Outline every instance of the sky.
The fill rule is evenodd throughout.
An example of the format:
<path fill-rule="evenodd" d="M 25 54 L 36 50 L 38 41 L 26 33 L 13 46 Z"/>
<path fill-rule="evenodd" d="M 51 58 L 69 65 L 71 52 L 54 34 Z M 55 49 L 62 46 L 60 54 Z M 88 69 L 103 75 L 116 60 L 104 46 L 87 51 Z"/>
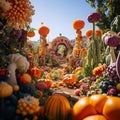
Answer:
<path fill-rule="evenodd" d="M 38 35 L 38 30 L 41 26 L 41 22 L 45 23 L 43 25 L 47 26 L 50 30 L 50 31 L 47 37 L 48 41 L 52 41 L 53 39 L 57 37 L 61 34 L 71 40 L 74 39 L 75 39 L 76 36 L 75 31 L 72 26 L 73 21 L 78 20 L 76 19 L 84 20 L 85 24 L 85 26 L 82 30 L 82 35 L 84 35 L 86 30 L 91 29 L 92 29 L 92 24 L 87 21 L 87 16 L 96 11 L 94 10 L 96 9 L 91 8 L 90 4 L 89 4 L 84 0 L 30 0 L 32 5 L 34 6 L 35 13 L 32 17 L 32 21 L 30 25 L 30 27 L 32 27 L 36 29 L 35 32 L 35 37 L 29 39 L 33 41 L 38 41 L 40 37 L 39 33 Z"/>

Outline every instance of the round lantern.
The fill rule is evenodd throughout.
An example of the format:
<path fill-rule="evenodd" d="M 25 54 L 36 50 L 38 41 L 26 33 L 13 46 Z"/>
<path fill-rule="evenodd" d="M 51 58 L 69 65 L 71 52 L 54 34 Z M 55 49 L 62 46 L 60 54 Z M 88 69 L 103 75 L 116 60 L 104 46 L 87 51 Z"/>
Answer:
<path fill-rule="evenodd" d="M 50 29 L 46 26 L 43 26 L 39 28 L 38 32 L 41 36 L 45 36 L 49 34 Z"/>
<path fill-rule="evenodd" d="M 85 24 L 86 23 L 82 20 L 75 20 L 73 23 L 73 27 L 76 31 L 77 30 L 84 28 Z"/>

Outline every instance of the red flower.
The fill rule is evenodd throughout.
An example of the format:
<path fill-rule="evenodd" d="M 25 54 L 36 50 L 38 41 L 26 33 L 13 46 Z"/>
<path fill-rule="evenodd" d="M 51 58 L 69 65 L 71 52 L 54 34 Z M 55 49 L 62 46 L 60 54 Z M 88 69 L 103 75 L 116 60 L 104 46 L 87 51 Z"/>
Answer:
<path fill-rule="evenodd" d="M 102 17 L 101 16 L 99 12 L 95 12 L 93 13 L 88 16 L 88 20 L 90 23 L 100 21 L 98 20 Z"/>

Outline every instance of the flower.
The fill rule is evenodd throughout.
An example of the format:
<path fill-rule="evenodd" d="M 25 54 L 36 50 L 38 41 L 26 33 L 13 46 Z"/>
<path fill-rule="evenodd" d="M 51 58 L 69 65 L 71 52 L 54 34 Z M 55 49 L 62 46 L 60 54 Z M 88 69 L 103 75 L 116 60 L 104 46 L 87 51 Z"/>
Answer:
<path fill-rule="evenodd" d="M 100 75 L 105 69 L 105 65 L 101 65 L 99 66 L 94 68 L 92 72 L 94 76 L 95 75 Z"/>
<path fill-rule="evenodd" d="M 76 89 L 75 88 L 74 93 L 76 96 L 80 95 L 80 89 Z"/>
<path fill-rule="evenodd" d="M 91 14 L 88 16 L 88 21 L 91 23 L 99 21 L 99 20 L 101 17 L 100 13 L 99 12 L 95 12 Z"/>
<path fill-rule="evenodd" d="M 9 2 L 5 0 L 1 0 L 0 3 L 0 8 L 1 8 L 3 12 L 7 11 L 11 9 L 11 5 L 10 2 Z"/>
<path fill-rule="evenodd" d="M 82 89 L 84 90 L 88 88 L 88 85 L 85 83 L 84 82 L 81 86 Z"/>
<path fill-rule="evenodd" d="M 97 36 L 101 36 L 103 31 L 101 30 L 95 30 L 95 35 Z"/>
<path fill-rule="evenodd" d="M 11 9 L 10 9 L 6 11 L 4 11 L 4 17 L 7 21 L 7 23 L 10 27 L 11 26 L 16 29 L 23 29 L 28 26 L 31 22 L 32 20 L 31 21 L 31 16 L 35 14 L 34 13 L 33 7 L 30 2 L 29 0 L 16 0 L 14 1 L 9 1 L 10 5 L 11 5 Z"/>
<path fill-rule="evenodd" d="M 88 30 L 85 32 L 85 36 L 88 38 L 92 37 L 93 30 Z"/>

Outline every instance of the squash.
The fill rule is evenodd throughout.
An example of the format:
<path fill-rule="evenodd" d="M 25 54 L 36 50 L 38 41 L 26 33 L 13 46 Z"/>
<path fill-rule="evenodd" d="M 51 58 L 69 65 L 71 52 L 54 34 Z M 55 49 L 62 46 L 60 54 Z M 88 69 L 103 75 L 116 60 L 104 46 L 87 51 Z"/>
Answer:
<path fill-rule="evenodd" d="M 8 56 L 10 63 L 7 67 L 8 73 L 8 78 L 7 82 L 11 85 L 14 86 L 12 85 L 17 85 L 16 74 L 16 70 L 18 70 L 23 73 L 27 72 L 27 71 L 29 67 L 29 63 L 26 58 L 27 57 L 25 57 L 22 55 L 18 53 L 14 54 L 12 54 L 8 55 Z"/>
<path fill-rule="evenodd" d="M 73 105 L 72 120 L 119 120 L 120 118 L 120 106 L 119 101 L 120 103 L 120 99 L 119 97 L 103 95 L 104 94 L 94 94 L 89 97 L 85 97 L 81 98 Z"/>
<path fill-rule="evenodd" d="M 68 118 L 70 115 L 71 111 L 71 107 L 69 102 L 67 98 L 64 96 L 58 93 L 55 93 L 57 94 L 53 94 L 52 96 L 49 96 L 44 105 L 44 115 L 47 119 L 48 120 L 68 120 Z"/>
<path fill-rule="evenodd" d="M 9 96 L 12 95 L 13 91 L 13 89 L 11 85 L 10 85 L 6 82 L 1 82 L 0 85 L 0 98 L 4 98 Z"/>

